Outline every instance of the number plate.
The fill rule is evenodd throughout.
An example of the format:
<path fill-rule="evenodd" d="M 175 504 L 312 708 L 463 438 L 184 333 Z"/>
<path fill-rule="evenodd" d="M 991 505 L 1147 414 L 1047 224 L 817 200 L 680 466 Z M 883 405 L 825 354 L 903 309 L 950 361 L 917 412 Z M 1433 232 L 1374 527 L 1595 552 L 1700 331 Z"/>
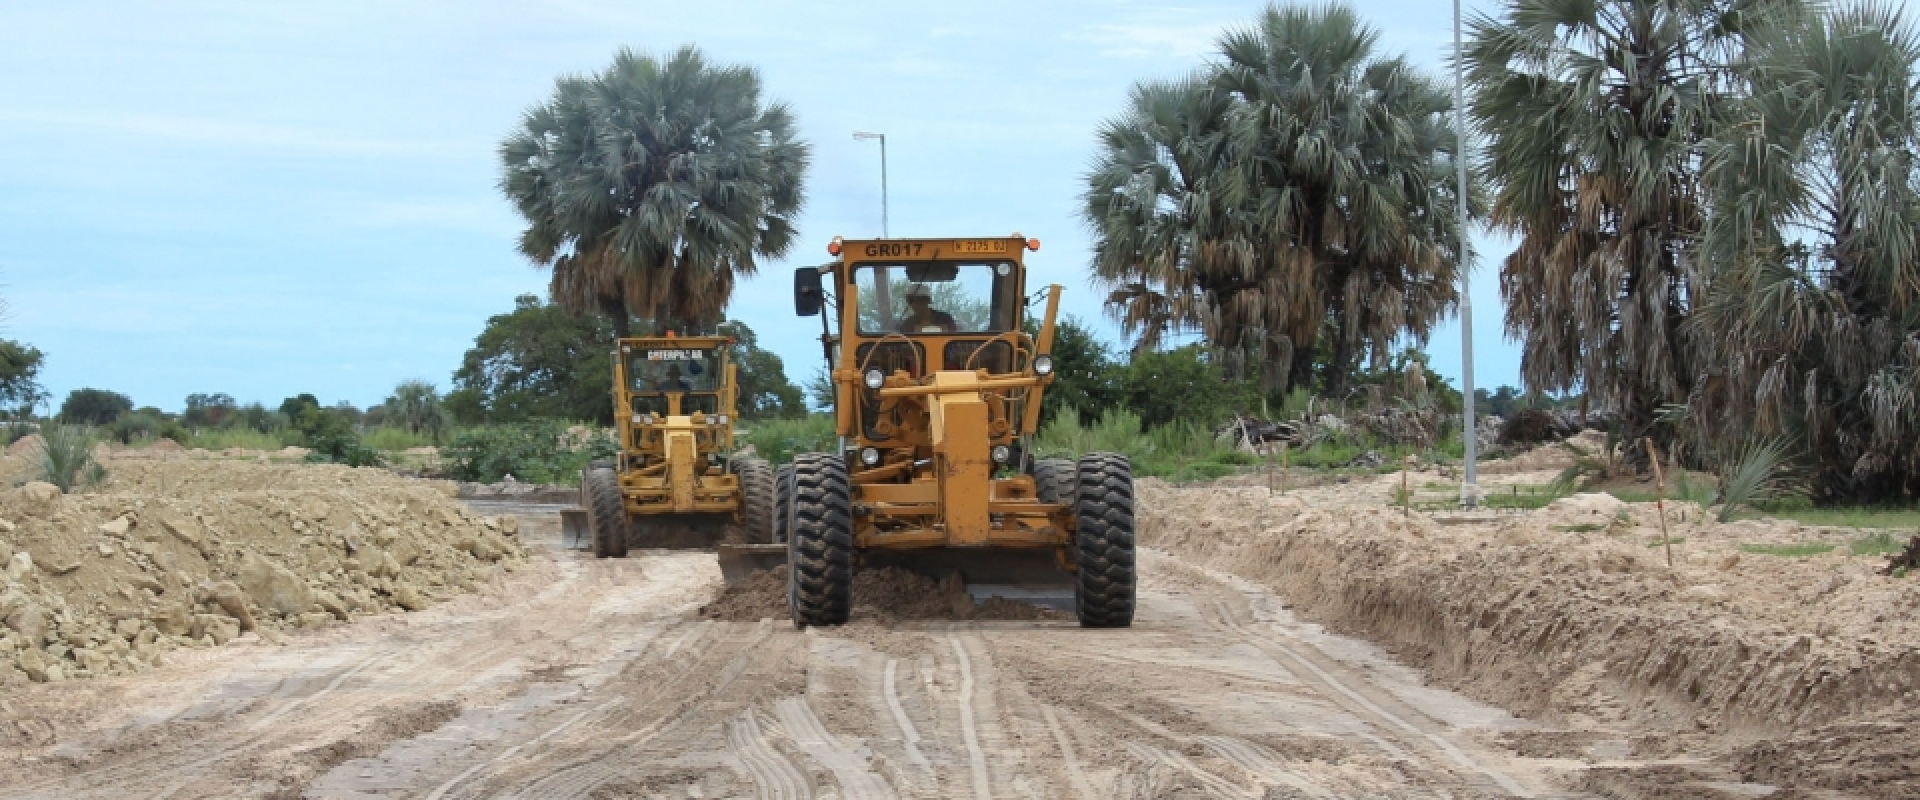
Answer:
<path fill-rule="evenodd" d="M 955 244 L 955 252 L 963 254 L 988 253 L 1004 253 L 1009 251 L 1009 240 L 957 240 Z"/>

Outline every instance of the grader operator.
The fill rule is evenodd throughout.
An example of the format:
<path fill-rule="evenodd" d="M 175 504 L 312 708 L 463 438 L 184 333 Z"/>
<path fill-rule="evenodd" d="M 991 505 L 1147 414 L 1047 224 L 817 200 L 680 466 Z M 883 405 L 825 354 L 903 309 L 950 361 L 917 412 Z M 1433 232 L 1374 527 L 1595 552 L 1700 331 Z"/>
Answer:
<path fill-rule="evenodd" d="M 613 398 L 620 451 L 614 460 L 593 462 L 584 472 L 581 483 L 587 530 L 596 557 L 624 557 L 630 547 L 709 548 L 728 540 L 739 542 L 771 542 L 772 471 L 763 459 L 733 455 L 738 386 L 736 368 L 727 357 L 731 341 L 724 337 L 673 337 L 619 339 L 613 362 Z"/>
<path fill-rule="evenodd" d="M 838 625 L 849 618 L 852 575 L 858 569 L 895 566 L 943 578 L 956 572 L 974 595 L 1032 599 L 1069 590 L 1080 623 L 1090 627 L 1130 626 L 1135 600 L 1133 490 L 1130 464 L 1124 456 L 1096 452 L 1072 461 L 1029 457 L 1053 367 L 1051 352 L 1060 286 L 1048 286 L 1037 337 L 1022 330 L 1027 307 L 1025 255 L 1040 243 L 1016 236 L 984 239 L 834 240 L 828 248 L 834 262 L 796 272 L 795 307 L 800 316 L 820 315 L 834 393 L 838 451 L 797 455 L 776 481 L 774 535 L 783 546 L 722 546 L 722 567 L 730 580 L 784 560 L 788 564 L 790 609 L 796 625 Z"/>

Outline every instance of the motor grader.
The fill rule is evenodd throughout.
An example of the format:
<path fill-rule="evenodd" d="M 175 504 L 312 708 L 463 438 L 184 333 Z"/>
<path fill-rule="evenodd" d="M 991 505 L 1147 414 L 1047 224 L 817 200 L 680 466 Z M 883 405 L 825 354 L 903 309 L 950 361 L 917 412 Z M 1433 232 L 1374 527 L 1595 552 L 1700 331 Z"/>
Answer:
<path fill-rule="evenodd" d="M 597 557 L 625 557 L 630 547 L 711 548 L 724 542 L 773 542 L 771 531 L 773 481 L 771 468 L 764 459 L 733 455 L 738 385 L 737 368 L 729 359 L 730 338 L 712 336 L 677 336 L 620 338 L 613 356 L 613 394 L 619 449 L 615 459 L 595 461 L 583 471 L 581 489 L 586 538 Z"/>
<path fill-rule="evenodd" d="M 837 625 L 848 620 L 854 571 L 892 566 L 944 579 L 957 574 L 974 596 L 1043 601 L 1069 592 L 1083 627 L 1130 626 L 1136 601 L 1132 467 L 1124 456 L 1098 452 L 1075 460 L 1031 458 L 1043 393 L 1054 377 L 1051 353 L 1061 287 L 1052 284 L 1029 299 L 1025 258 L 1040 245 L 1017 234 L 1000 238 L 832 240 L 832 263 L 795 272 L 795 305 L 800 316 L 821 316 L 840 445 L 835 452 L 801 454 L 782 470 L 776 485 L 774 535 L 784 546 L 722 546 L 722 566 L 731 581 L 784 560 L 788 565 L 790 610 L 796 626 Z M 1036 336 L 1023 330 L 1029 304 L 1046 303 Z"/>

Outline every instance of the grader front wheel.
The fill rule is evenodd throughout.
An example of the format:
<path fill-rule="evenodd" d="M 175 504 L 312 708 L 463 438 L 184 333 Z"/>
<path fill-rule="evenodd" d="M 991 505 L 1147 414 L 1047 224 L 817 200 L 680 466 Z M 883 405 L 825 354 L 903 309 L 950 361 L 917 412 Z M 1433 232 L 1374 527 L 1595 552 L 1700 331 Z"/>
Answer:
<path fill-rule="evenodd" d="M 767 461 L 756 458 L 745 458 L 734 460 L 733 466 L 741 492 L 741 515 L 747 544 L 763 544 L 776 542 L 773 531 L 774 479 L 772 470 Z"/>
<path fill-rule="evenodd" d="M 772 542 L 778 544 L 785 544 L 788 540 L 788 534 L 791 524 L 791 516 L 794 466 L 791 462 L 780 467 L 775 474 L 773 515 L 771 523 Z"/>
<path fill-rule="evenodd" d="M 851 604 L 852 561 L 852 534 L 850 508 L 850 480 L 843 460 L 822 454 L 808 454 L 797 458 L 794 465 L 791 519 L 793 524 L 789 532 L 789 597 L 791 614 L 796 627 L 839 625 L 847 622 Z"/>
<path fill-rule="evenodd" d="M 618 480 L 613 468 L 595 466 L 587 469 L 583 475 L 583 488 L 587 501 L 593 553 L 597 558 L 624 558 L 627 554 L 627 520 Z"/>
<path fill-rule="evenodd" d="M 1077 465 L 1073 505 L 1076 519 L 1075 548 L 1076 561 L 1075 602 L 1078 618 L 1083 627 L 1130 627 L 1136 603 L 1135 541 L 1133 505 L 1133 484 L 1130 463 L 1124 455 L 1097 452 L 1080 458 Z"/>

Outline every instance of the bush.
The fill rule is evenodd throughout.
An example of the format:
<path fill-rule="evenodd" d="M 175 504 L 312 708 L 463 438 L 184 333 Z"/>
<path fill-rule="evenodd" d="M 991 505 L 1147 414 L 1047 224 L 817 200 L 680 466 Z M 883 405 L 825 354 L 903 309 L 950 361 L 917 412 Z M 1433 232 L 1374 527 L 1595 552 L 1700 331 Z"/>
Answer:
<path fill-rule="evenodd" d="M 832 452 L 837 445 L 834 414 L 829 413 L 818 413 L 796 418 L 767 419 L 741 423 L 747 432 L 744 437 L 746 444 L 752 446 L 758 456 L 776 464 L 787 463 L 796 453 L 811 452 Z"/>
<path fill-rule="evenodd" d="M 598 431 L 577 449 L 568 442 L 568 423 L 553 419 L 511 424 L 474 427 L 456 433 L 441 453 L 448 463 L 449 476 L 457 480 L 487 483 L 502 481 L 508 474 L 523 482 L 575 484 L 580 471 L 591 459 L 611 456 L 617 454 L 617 442 Z"/>
<path fill-rule="evenodd" d="M 338 463 L 354 467 L 382 466 L 384 461 L 379 452 L 363 444 L 347 419 L 334 411 L 308 406 L 295 417 L 295 423 L 309 451 L 307 461 L 321 463 Z"/>
<path fill-rule="evenodd" d="M 92 458 L 92 450 L 98 441 L 91 429 L 80 426 L 50 424 L 41 426 L 39 448 L 31 468 L 34 478 L 54 485 L 64 493 L 69 493 L 78 487 L 96 485 L 106 478 L 106 469 Z"/>
<path fill-rule="evenodd" d="M 389 452 L 405 450 L 409 448 L 431 446 L 438 435 L 424 431 L 417 433 L 401 427 L 383 426 L 367 431 L 361 439 L 364 444 L 376 450 Z"/>

